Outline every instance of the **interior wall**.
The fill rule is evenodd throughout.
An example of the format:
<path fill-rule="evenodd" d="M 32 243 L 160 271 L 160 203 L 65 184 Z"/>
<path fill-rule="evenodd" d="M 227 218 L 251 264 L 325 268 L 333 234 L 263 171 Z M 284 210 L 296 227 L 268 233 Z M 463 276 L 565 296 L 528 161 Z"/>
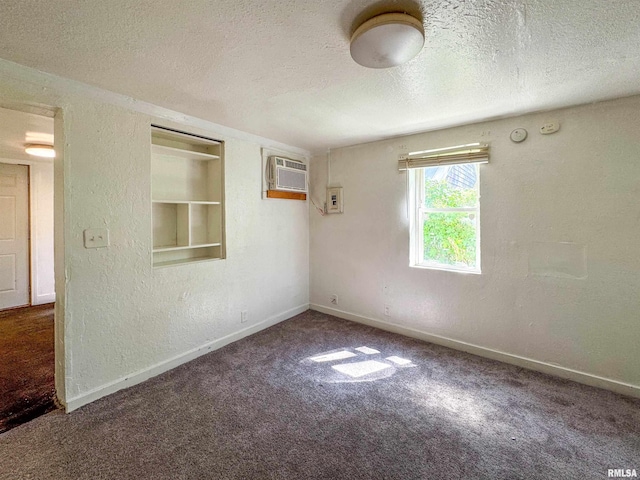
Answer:
<path fill-rule="evenodd" d="M 56 119 L 56 148 L 61 158 L 56 160 L 56 241 L 65 251 L 56 251 L 56 270 L 60 269 L 57 314 L 57 363 L 63 355 L 64 365 L 57 365 L 58 383 L 62 374 L 65 386 L 57 388 L 69 410 L 121 388 L 136 383 L 231 341 L 308 309 L 309 272 L 308 243 L 308 209 L 305 201 L 261 200 L 262 168 L 261 139 L 83 85 L 2 61 L 0 67 L 0 104 L 48 105 L 60 109 Z M 150 123 L 186 130 L 225 141 L 225 170 L 227 259 L 156 269 L 151 266 L 152 243 L 150 177 Z M 109 248 L 87 249 L 83 247 L 83 231 L 88 228 L 108 228 L 110 237 Z M 278 144 L 278 148 L 304 154 L 301 150 Z M 247 323 L 240 323 L 242 310 L 248 311 Z"/>
<path fill-rule="evenodd" d="M 640 356 L 634 354 L 640 335 L 640 256 L 637 249 L 640 236 L 640 114 L 640 96 L 608 102 L 469 125 L 330 151 L 331 185 L 344 187 L 344 213 L 321 217 L 311 210 L 310 276 L 312 308 L 493 357 L 634 394 L 640 393 Z M 479 142 L 491 144 L 491 162 L 480 166 L 482 275 L 476 275 L 409 267 L 409 224 L 406 205 L 406 175 L 396 170 L 399 153 Z M 327 156 L 323 154 L 312 158 L 312 194 L 321 200 L 327 181 Z M 560 132 L 542 136 L 538 129 L 551 119 L 561 122 Z M 526 128 L 530 136 L 521 144 L 510 142 L 509 135 L 514 128 Z M 339 295 L 338 306 L 329 304 L 331 294 Z M 383 315 L 386 304 L 390 315 Z"/>

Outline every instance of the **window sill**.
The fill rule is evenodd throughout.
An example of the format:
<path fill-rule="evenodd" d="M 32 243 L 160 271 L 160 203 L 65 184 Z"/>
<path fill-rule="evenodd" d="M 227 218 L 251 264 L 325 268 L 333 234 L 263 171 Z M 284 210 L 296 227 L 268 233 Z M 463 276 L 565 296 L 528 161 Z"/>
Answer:
<path fill-rule="evenodd" d="M 452 272 L 456 273 L 469 274 L 479 275 L 482 273 L 481 270 L 476 270 L 461 268 L 457 268 L 454 266 L 440 265 L 436 264 L 432 265 L 424 264 L 410 264 L 409 267 L 425 270 L 434 270 Z"/>

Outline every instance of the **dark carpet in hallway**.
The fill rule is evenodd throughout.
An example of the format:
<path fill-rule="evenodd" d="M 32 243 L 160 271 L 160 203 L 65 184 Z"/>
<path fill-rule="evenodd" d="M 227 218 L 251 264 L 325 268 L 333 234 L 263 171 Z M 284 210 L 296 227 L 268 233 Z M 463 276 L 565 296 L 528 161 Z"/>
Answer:
<path fill-rule="evenodd" d="M 379 479 L 604 479 L 609 468 L 638 468 L 640 460 L 640 401 L 345 321 L 310 311 L 200 358 L 135 387 L 116 393 L 68 415 L 56 411 L 0 435 L 0 479 Z"/>
<path fill-rule="evenodd" d="M 56 408 L 54 401 L 55 392 L 54 385 L 54 308 L 53 304 L 14 309 L 0 312 L 0 433 L 19 425 Z"/>

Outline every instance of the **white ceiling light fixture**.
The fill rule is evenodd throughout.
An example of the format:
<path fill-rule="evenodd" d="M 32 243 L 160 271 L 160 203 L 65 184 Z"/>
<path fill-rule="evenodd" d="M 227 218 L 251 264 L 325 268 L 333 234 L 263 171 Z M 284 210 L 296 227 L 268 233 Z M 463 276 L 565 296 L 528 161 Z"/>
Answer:
<path fill-rule="evenodd" d="M 386 13 L 371 18 L 358 27 L 352 35 L 350 49 L 352 58 L 360 65 L 371 68 L 387 68 L 397 66 L 407 62 L 416 56 L 421 50 L 424 44 L 424 30 L 421 21 L 406 13 Z"/>
<path fill-rule="evenodd" d="M 54 147 L 50 145 L 40 144 L 26 144 L 25 147 L 25 151 L 27 154 L 40 157 L 53 158 L 55 157 L 55 152 Z"/>

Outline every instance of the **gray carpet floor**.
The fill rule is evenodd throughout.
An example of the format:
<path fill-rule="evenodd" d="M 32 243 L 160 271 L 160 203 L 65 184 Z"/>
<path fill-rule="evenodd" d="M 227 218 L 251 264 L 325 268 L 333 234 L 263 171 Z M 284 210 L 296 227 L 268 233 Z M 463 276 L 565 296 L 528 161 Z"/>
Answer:
<path fill-rule="evenodd" d="M 0 435 L 0 479 L 460 479 L 604 479 L 611 468 L 640 468 L 640 401 L 363 326 L 310 311 L 200 358 L 135 387 L 104 398 L 68 415 L 56 411 Z"/>

